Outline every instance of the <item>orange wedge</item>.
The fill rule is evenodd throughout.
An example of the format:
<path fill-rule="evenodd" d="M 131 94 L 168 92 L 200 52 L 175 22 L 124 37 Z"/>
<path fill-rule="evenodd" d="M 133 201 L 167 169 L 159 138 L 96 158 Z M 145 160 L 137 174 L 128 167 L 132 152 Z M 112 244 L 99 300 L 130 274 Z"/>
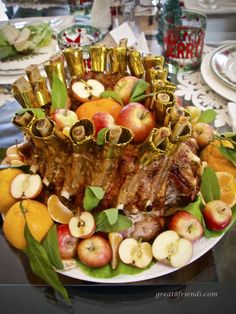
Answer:
<path fill-rule="evenodd" d="M 233 175 L 231 173 L 225 172 L 216 172 L 217 177 L 219 182 L 221 195 L 220 200 L 224 201 L 226 203 L 230 206 L 233 207 L 236 203 L 236 182 Z"/>
<path fill-rule="evenodd" d="M 63 224 L 68 224 L 70 220 L 74 215 L 72 211 L 63 204 L 56 195 L 51 195 L 48 200 L 47 203 L 48 210 L 51 217 L 54 221 Z"/>

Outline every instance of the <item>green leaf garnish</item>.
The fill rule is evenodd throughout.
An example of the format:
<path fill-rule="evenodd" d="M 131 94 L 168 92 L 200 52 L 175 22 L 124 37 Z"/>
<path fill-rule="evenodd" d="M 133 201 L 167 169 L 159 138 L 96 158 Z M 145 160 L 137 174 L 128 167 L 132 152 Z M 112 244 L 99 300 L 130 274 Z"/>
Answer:
<path fill-rule="evenodd" d="M 154 263 L 152 262 L 145 268 L 142 269 L 125 264 L 124 263 L 120 261 L 118 265 L 117 269 L 112 269 L 110 265 L 109 264 L 103 267 L 99 268 L 94 268 L 88 267 L 83 264 L 80 262 L 78 262 L 79 266 L 80 269 L 87 274 L 92 277 L 99 278 L 111 278 L 120 275 L 135 275 L 140 273 L 150 268 Z"/>
<path fill-rule="evenodd" d="M 101 212 L 97 215 L 95 217 L 96 227 L 96 231 L 100 231 L 109 233 L 110 232 L 119 232 L 127 229 L 131 227 L 132 227 L 133 223 L 132 220 L 125 216 L 120 214 L 118 214 L 118 209 L 116 208 L 110 208 L 112 209 L 105 210 Z"/>
<path fill-rule="evenodd" d="M 142 79 L 139 79 L 136 83 L 134 87 L 132 95 L 130 99 L 130 102 L 134 102 L 135 100 L 136 99 L 145 93 L 145 92 L 150 85 L 150 84 L 146 82 Z"/>
<path fill-rule="evenodd" d="M 101 93 L 100 96 L 102 98 L 111 98 L 116 101 L 123 106 L 123 102 L 120 96 L 116 92 L 112 91 L 105 91 Z"/>
<path fill-rule="evenodd" d="M 21 114 L 25 112 L 30 111 L 34 114 L 37 119 L 44 119 L 46 116 L 45 111 L 40 108 L 25 108 L 21 109 L 16 113 Z"/>
<path fill-rule="evenodd" d="M 108 221 L 110 225 L 114 225 L 117 222 L 118 218 L 118 209 L 116 208 L 111 208 L 103 211 L 106 216 Z"/>
<path fill-rule="evenodd" d="M 101 146 L 104 145 L 105 141 L 105 134 L 108 129 L 109 131 L 109 128 L 103 128 L 100 130 L 99 131 L 97 135 L 97 140 L 96 138 L 97 145 Z"/>
<path fill-rule="evenodd" d="M 57 233 L 56 225 L 54 224 L 50 229 L 47 234 L 43 242 L 43 246 L 46 251 L 51 262 L 57 269 L 63 269 L 64 267 L 60 257 L 59 250 L 58 246 Z"/>
<path fill-rule="evenodd" d="M 70 303 L 70 299 L 66 290 L 60 281 L 57 274 L 53 268 L 49 258 L 46 251 L 42 245 L 37 241 L 34 238 L 30 232 L 30 231 L 26 222 L 25 229 L 25 237 L 27 244 L 25 251 L 28 257 L 31 268 L 33 272 L 60 293 L 67 302 Z"/>
<path fill-rule="evenodd" d="M 220 149 L 219 150 L 224 156 L 225 157 L 232 162 L 235 167 L 236 165 L 236 152 L 234 147 L 234 149 L 227 147 L 222 146 L 218 148 Z"/>
<path fill-rule="evenodd" d="M 89 267 L 83 264 L 79 261 L 77 261 L 79 267 L 81 271 L 85 273 L 91 277 L 98 278 L 111 278 L 120 275 L 135 275 L 140 273 L 146 270 L 151 268 L 154 264 L 154 262 L 151 262 L 147 267 L 142 269 L 125 264 L 124 263 L 120 261 L 117 268 L 116 269 L 112 269 L 109 263 L 105 266 L 100 268 L 95 268 Z"/>
<path fill-rule="evenodd" d="M 216 111 L 213 110 L 213 109 L 209 109 L 205 111 L 202 111 L 202 112 L 199 118 L 198 122 L 211 123 L 214 121 L 217 115 Z"/>
<path fill-rule="evenodd" d="M 136 97 L 131 100 L 134 102 L 139 102 L 147 98 L 148 97 L 154 96 L 155 94 L 156 93 L 151 93 L 149 94 L 141 95 Z"/>
<path fill-rule="evenodd" d="M 83 206 L 86 211 L 90 211 L 96 207 L 103 198 L 105 193 L 105 191 L 101 188 L 103 187 L 87 186 L 85 190 L 85 195 L 83 201 Z"/>
<path fill-rule="evenodd" d="M 64 82 L 61 81 L 58 76 L 54 71 L 53 73 L 53 81 L 51 94 L 52 108 L 55 109 L 62 109 L 66 108 L 67 96 L 67 90 L 65 85 Z"/>
<path fill-rule="evenodd" d="M 206 203 L 211 201 L 214 200 L 219 200 L 220 198 L 220 188 L 218 180 L 214 170 L 213 169 L 209 167 L 205 167 L 201 178 L 201 184 L 200 189 L 203 197 Z"/>
<path fill-rule="evenodd" d="M 185 207 L 184 206 L 183 210 L 187 211 L 197 218 L 201 223 L 202 219 L 202 214 L 201 212 L 202 200 L 200 196 L 198 196 L 196 200 L 196 201 L 193 202 L 189 204 Z"/>

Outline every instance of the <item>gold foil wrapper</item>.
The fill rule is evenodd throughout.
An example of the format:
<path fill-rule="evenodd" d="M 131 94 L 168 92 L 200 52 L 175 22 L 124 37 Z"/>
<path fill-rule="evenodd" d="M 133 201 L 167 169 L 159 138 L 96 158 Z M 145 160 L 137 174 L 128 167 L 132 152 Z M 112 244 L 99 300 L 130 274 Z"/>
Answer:
<path fill-rule="evenodd" d="M 97 45 L 95 46 L 91 46 L 89 49 L 90 56 L 91 60 L 91 71 L 98 72 L 102 72 L 106 71 L 107 67 L 107 58 L 108 48 L 104 46 Z"/>
<path fill-rule="evenodd" d="M 33 90 L 29 82 L 22 76 L 23 77 L 19 77 L 12 85 L 12 93 L 16 100 L 20 103 L 23 108 L 35 108 L 39 107 L 39 104 L 36 97 L 35 98 Z"/>
<path fill-rule="evenodd" d="M 77 144 L 82 144 L 87 141 L 93 139 L 93 138 L 95 131 L 93 123 L 88 119 L 82 119 L 78 121 L 71 127 L 69 135 L 70 138 L 73 143 L 79 145 Z M 83 140 L 79 142 L 77 142 L 73 136 L 73 129 L 79 126 L 83 126 L 85 131 L 85 135 Z"/>
<path fill-rule="evenodd" d="M 30 134 L 30 127 L 35 119 L 34 115 L 30 110 L 24 113 L 25 114 L 29 113 L 27 114 L 31 115 L 31 118 L 26 120 L 25 123 L 21 123 L 17 122 L 17 115 L 16 113 L 12 120 L 13 125 L 19 129 L 20 130 L 26 133 Z"/>
<path fill-rule="evenodd" d="M 157 142 L 156 134 L 161 135 L 161 129 L 166 129 L 168 128 L 164 128 L 156 129 L 158 128 L 153 128 L 148 138 L 148 140 L 141 145 L 139 150 L 139 159 L 142 164 L 146 165 L 154 159 L 158 158 L 165 154 L 165 155 L 169 152 L 171 145 L 169 139 L 171 132 L 169 128 L 168 131 L 166 135 L 161 138 L 161 136 Z"/>
<path fill-rule="evenodd" d="M 134 137 L 134 134 L 128 129 L 124 127 L 121 127 L 122 131 L 117 144 L 115 144 L 115 146 L 119 146 L 121 147 L 125 146 L 131 142 Z M 105 134 L 105 140 L 107 144 L 111 144 L 109 142 L 109 137 L 110 129 L 108 129 Z"/>
<path fill-rule="evenodd" d="M 154 67 L 160 67 L 158 68 L 163 69 L 164 63 L 164 57 L 162 56 L 158 56 L 148 55 L 143 57 L 143 61 L 145 69 L 145 79 L 147 82 L 151 82 L 150 69 Z"/>
<path fill-rule="evenodd" d="M 79 48 L 68 48 L 63 50 L 63 54 L 64 54 L 71 77 L 75 75 L 77 76 L 84 75 L 85 71 L 85 66 L 83 58 L 83 52 L 81 47 L 77 47 Z"/>
<path fill-rule="evenodd" d="M 59 54 L 54 54 L 50 59 L 50 66 L 49 71 L 51 72 L 51 76 L 54 73 L 56 73 L 60 80 L 66 85 L 66 79 L 64 65 L 64 59 L 63 55 Z"/>
<path fill-rule="evenodd" d="M 157 92 L 153 98 L 152 108 L 154 109 L 155 113 L 155 117 L 157 122 L 161 125 L 163 125 L 165 120 L 166 114 L 166 112 L 169 107 L 173 107 L 175 103 L 175 97 L 173 93 L 169 92 L 163 92 L 169 96 L 169 100 L 167 101 L 162 101 L 158 95 L 161 94 L 163 94 L 162 90 L 161 92 Z"/>
<path fill-rule="evenodd" d="M 154 92 L 163 91 L 174 93 L 176 89 L 176 85 L 166 80 L 155 79 L 151 81 L 151 84 Z"/>
<path fill-rule="evenodd" d="M 129 48 L 127 52 L 128 64 L 130 71 L 133 76 L 139 77 L 139 78 L 143 76 L 145 71 L 144 66 L 142 61 L 142 57 L 140 52 L 132 48 Z"/>
<path fill-rule="evenodd" d="M 167 69 L 163 69 L 158 66 L 156 66 L 151 68 L 150 67 L 149 74 L 149 82 L 153 81 L 154 80 L 167 80 L 168 73 Z"/>
<path fill-rule="evenodd" d="M 173 127 L 178 121 L 181 116 L 185 116 L 186 117 L 190 120 L 190 113 L 189 113 L 182 107 L 178 106 L 175 106 L 167 108 L 166 113 L 165 119 L 164 122 L 164 126 L 170 126 L 172 130 Z"/>
<path fill-rule="evenodd" d="M 34 93 L 37 99 L 39 104 L 41 107 L 46 105 L 50 103 L 51 101 L 51 96 L 47 88 L 46 79 L 45 77 L 41 76 L 41 77 L 38 81 L 34 82 Z"/>
<path fill-rule="evenodd" d="M 25 68 L 25 71 L 27 75 L 29 81 L 33 88 L 34 88 L 35 82 L 39 81 L 41 77 L 41 75 L 39 69 L 37 65 L 29 65 L 29 66 Z"/>
<path fill-rule="evenodd" d="M 44 62 L 44 69 L 47 75 L 49 82 L 50 86 L 52 87 L 53 78 L 52 77 L 52 71 L 51 67 L 50 62 L 46 62 L 45 64 Z"/>
<path fill-rule="evenodd" d="M 111 73 L 120 73 L 125 74 L 127 70 L 127 48 L 125 47 L 114 47 L 109 49 L 110 65 L 110 69 Z"/>

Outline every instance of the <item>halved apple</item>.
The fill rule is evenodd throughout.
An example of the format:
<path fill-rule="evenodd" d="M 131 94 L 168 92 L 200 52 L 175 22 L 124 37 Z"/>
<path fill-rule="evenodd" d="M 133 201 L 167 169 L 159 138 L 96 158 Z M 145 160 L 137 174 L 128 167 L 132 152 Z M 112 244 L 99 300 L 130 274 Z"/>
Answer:
<path fill-rule="evenodd" d="M 144 268 L 148 266 L 152 260 L 153 257 L 151 244 L 147 242 L 139 242 L 133 238 L 126 238 L 126 239 L 122 241 L 119 247 L 119 256 L 122 262 L 126 264 L 129 264 L 135 266 L 139 268 Z"/>
<path fill-rule="evenodd" d="M 152 245 L 152 253 L 155 258 L 160 262 L 167 263 L 176 268 L 180 268 L 188 264 L 192 256 L 192 244 L 189 240 L 181 238 L 179 236 L 175 231 L 169 230 L 163 232 L 157 236 Z"/>
<path fill-rule="evenodd" d="M 80 81 L 73 83 L 72 87 L 72 91 L 75 98 L 78 99 L 82 103 L 99 98 L 100 95 L 105 89 L 104 85 L 98 81 L 94 79 L 90 79 L 86 82 L 84 81 Z"/>
<path fill-rule="evenodd" d="M 20 174 L 15 177 L 11 184 L 11 186 L 10 191 L 13 197 L 17 199 L 24 198 L 33 199 L 37 197 L 41 192 L 43 187 L 41 177 L 37 174 L 33 174 L 33 175 L 23 173 L 25 174 Z"/>
<path fill-rule="evenodd" d="M 82 212 L 80 215 L 72 217 L 69 222 L 69 228 L 71 235 L 77 238 L 85 239 L 91 237 L 95 231 L 96 227 L 95 221 L 93 216 L 91 213 L 87 212 Z"/>

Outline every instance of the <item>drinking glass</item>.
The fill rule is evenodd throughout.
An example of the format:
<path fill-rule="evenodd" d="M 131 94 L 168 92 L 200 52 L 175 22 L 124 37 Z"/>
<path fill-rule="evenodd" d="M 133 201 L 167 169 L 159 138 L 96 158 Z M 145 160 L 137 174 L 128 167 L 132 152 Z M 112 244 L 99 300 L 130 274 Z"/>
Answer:
<path fill-rule="evenodd" d="M 186 10 L 173 10 L 164 14 L 163 19 L 164 24 L 163 27 L 163 36 L 164 42 L 163 51 L 170 73 L 177 73 L 178 71 L 182 71 L 191 72 L 198 68 L 201 62 L 204 44 L 205 33 L 206 25 L 206 15 L 199 12 Z"/>

